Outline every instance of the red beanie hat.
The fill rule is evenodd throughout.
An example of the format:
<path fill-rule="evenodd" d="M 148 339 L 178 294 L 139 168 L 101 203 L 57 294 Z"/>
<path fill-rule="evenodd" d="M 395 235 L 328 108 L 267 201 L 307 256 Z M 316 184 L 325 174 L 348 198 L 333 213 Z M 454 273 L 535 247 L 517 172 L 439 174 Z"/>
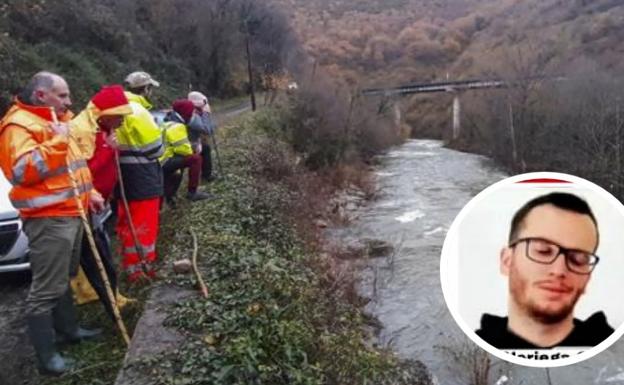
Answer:
<path fill-rule="evenodd" d="M 194 109 L 194 105 L 190 100 L 186 99 L 179 99 L 174 101 L 172 105 L 172 109 L 180 115 L 184 121 L 188 123 L 191 119 L 193 114 Z"/>
<path fill-rule="evenodd" d="M 91 101 L 100 112 L 98 116 L 109 115 L 127 115 L 132 113 L 132 110 L 126 97 L 123 88 L 119 85 L 103 86 L 100 91 L 94 95 Z"/>

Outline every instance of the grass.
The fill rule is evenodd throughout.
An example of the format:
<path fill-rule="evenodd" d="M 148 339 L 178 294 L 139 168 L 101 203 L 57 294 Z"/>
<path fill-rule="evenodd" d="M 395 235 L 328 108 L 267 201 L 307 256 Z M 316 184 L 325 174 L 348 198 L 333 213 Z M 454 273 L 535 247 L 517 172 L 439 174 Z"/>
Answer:
<path fill-rule="evenodd" d="M 288 149 L 276 142 L 267 144 L 267 136 L 258 127 L 266 124 L 267 116 L 276 116 L 276 111 L 267 109 L 247 119 L 239 119 L 234 130 L 228 130 L 223 140 L 224 163 L 229 166 L 227 175 L 212 186 L 212 192 L 218 194 L 219 200 L 180 205 L 169 214 L 162 228 L 163 239 L 167 239 L 165 256 L 171 260 L 191 257 L 189 228 L 193 228 L 198 235 L 200 268 L 210 290 L 210 298 L 193 297 L 170 308 L 167 324 L 180 330 L 188 337 L 179 349 L 157 357 L 146 358 L 141 365 L 152 382 L 163 384 L 420 384 L 423 379 L 413 370 L 419 366 L 405 365 L 390 352 L 371 347 L 366 342 L 373 337 L 365 331 L 370 321 L 362 311 L 360 298 L 350 301 L 342 287 L 327 276 L 327 266 L 294 230 L 290 219 L 306 197 L 306 191 L 290 188 L 287 180 L 301 177 L 307 172 L 292 165 L 280 165 L 275 163 L 291 161 L 287 155 L 271 158 L 272 165 L 283 172 L 280 180 L 266 180 L 274 169 L 267 170 L 257 159 L 265 159 L 265 151 L 274 154 Z M 195 287 L 194 278 L 171 276 L 167 279 L 190 288 Z"/>
<path fill-rule="evenodd" d="M 167 325 L 179 329 L 186 337 L 180 347 L 156 357 L 144 357 L 136 366 L 150 382 L 162 385 L 193 384 L 299 384 L 303 385 L 324 384 L 425 384 L 426 380 L 418 364 L 402 362 L 390 352 L 370 346 L 372 321 L 363 311 L 363 301 L 354 292 L 352 282 L 336 282 L 331 273 L 328 261 L 320 257 L 315 245 L 302 240 L 312 238 L 296 230 L 294 217 L 310 221 L 305 206 L 323 190 L 322 179 L 296 165 L 296 157 L 285 144 L 267 136 L 268 125 L 280 124 L 276 110 L 266 109 L 256 113 L 238 117 L 220 132 L 221 156 L 227 172 L 208 188 L 220 198 L 216 200 L 191 203 L 180 201 L 178 207 L 163 214 L 159 247 L 163 277 L 167 281 L 196 291 L 196 279 L 185 275 L 176 275 L 168 268 L 173 260 L 191 257 L 191 227 L 198 236 L 200 269 L 211 293 L 207 300 L 197 296 L 177 303 L 168 310 Z M 89 305 L 81 310 L 89 324 L 106 324 L 106 337 L 103 343 L 86 343 L 71 347 L 67 355 L 82 359 L 82 366 L 74 373 L 43 383 L 52 385 L 87 384 L 111 384 L 122 364 L 125 346 L 98 305 Z M 142 301 L 126 311 L 126 321 L 130 329 L 135 326 L 149 287 L 128 292 Z"/>
<path fill-rule="evenodd" d="M 79 362 L 77 369 L 60 377 L 47 377 L 34 374 L 29 383 L 47 385 L 82 385 L 86 384 L 95 385 L 113 384 L 119 370 L 121 369 L 126 352 L 126 346 L 115 326 L 109 319 L 100 303 L 90 303 L 79 307 L 79 314 L 82 325 L 103 328 L 103 335 L 101 339 L 73 345 L 68 345 L 61 350 L 63 355 L 73 358 Z M 121 290 L 127 295 L 139 300 L 135 303 L 127 305 L 122 312 L 125 323 L 131 334 L 141 314 L 144 301 L 147 297 L 147 288 L 138 288 L 133 290 Z"/>

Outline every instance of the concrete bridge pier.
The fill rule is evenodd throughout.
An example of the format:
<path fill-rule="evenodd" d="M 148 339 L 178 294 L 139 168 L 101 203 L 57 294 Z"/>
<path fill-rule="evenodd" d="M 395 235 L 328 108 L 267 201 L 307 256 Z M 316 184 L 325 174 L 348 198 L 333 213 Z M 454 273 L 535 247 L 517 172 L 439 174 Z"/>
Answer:
<path fill-rule="evenodd" d="M 394 115 L 393 113 L 394 120 L 394 124 L 398 132 L 401 128 L 402 116 L 401 108 L 400 105 L 398 101 L 395 101 L 393 105 L 393 109 Z"/>
<path fill-rule="evenodd" d="M 452 139 L 456 141 L 459 137 L 461 128 L 461 120 L 460 122 L 461 114 L 461 106 L 459 97 L 459 93 L 453 90 L 454 99 L 453 97 L 452 116 Z"/>

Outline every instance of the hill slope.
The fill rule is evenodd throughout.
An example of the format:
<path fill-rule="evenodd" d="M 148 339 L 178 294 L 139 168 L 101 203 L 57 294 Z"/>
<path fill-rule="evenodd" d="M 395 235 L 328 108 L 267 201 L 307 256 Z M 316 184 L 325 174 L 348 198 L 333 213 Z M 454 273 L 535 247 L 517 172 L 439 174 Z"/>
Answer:
<path fill-rule="evenodd" d="M 453 79 L 500 69 L 511 49 L 528 46 L 543 55 L 554 66 L 584 54 L 607 68 L 622 68 L 617 56 L 624 50 L 624 7 L 619 0 L 578 0 L 572 1 L 550 0 L 391 0 L 367 0 L 355 2 L 342 0 L 274 0 L 289 10 L 296 30 L 306 48 L 323 65 L 353 81 L 375 82 L 425 80 L 445 77 L 448 71 Z"/>
<path fill-rule="evenodd" d="M 102 84 L 120 83 L 129 72 L 141 69 L 150 72 L 161 81 L 162 87 L 155 95 L 162 103 L 184 95 L 190 87 L 201 90 L 211 96 L 232 96 L 246 92 L 248 86 L 245 47 L 245 38 L 248 33 L 254 37 L 251 47 L 254 60 L 254 70 L 258 75 L 282 68 L 284 55 L 294 42 L 287 21 L 280 13 L 261 2 L 250 0 L 205 1 L 201 0 L 54 0 L 8 0 L 0 6 L 0 111 L 7 107 L 12 94 L 35 72 L 46 69 L 66 76 L 77 102 L 82 103 Z"/>

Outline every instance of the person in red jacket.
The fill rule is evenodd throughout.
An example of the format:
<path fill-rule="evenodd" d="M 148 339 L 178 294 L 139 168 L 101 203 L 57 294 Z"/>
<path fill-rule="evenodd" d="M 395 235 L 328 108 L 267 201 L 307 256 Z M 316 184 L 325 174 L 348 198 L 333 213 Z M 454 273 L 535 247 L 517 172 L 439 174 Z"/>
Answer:
<path fill-rule="evenodd" d="M 93 185 L 100 193 L 106 202 L 110 203 L 119 178 L 115 159 L 117 148 L 115 129 L 120 126 L 123 120 L 123 115 L 106 115 L 98 119 L 98 131 L 95 136 L 95 149 L 93 155 L 87 162 L 92 175 Z M 93 215 L 91 219 L 93 232 L 96 244 L 108 277 L 112 290 L 116 294 L 119 307 L 126 302 L 126 298 L 117 293 L 117 271 L 112 259 L 112 254 L 110 238 L 104 227 L 105 216 Z M 110 318 L 115 320 L 112 305 L 110 301 L 86 236 L 83 240 L 82 256 L 80 261 L 82 269 L 91 286 L 101 301 Z M 112 109 L 121 106 L 125 106 L 129 109 L 129 103 L 121 86 L 116 85 L 103 88 L 96 96 L 98 103 Z M 88 285 L 80 285 L 84 290 L 78 292 L 85 294 L 84 301 L 95 300 L 94 292 L 89 290 Z"/>
<path fill-rule="evenodd" d="M 111 197 L 115 187 L 118 182 L 118 175 L 115 161 L 116 139 L 113 126 L 114 122 L 104 121 L 99 124 L 100 131 L 96 132 L 95 143 L 95 151 L 93 156 L 88 162 L 88 166 L 94 178 L 93 182 L 94 186 L 104 199 L 108 201 Z"/>

